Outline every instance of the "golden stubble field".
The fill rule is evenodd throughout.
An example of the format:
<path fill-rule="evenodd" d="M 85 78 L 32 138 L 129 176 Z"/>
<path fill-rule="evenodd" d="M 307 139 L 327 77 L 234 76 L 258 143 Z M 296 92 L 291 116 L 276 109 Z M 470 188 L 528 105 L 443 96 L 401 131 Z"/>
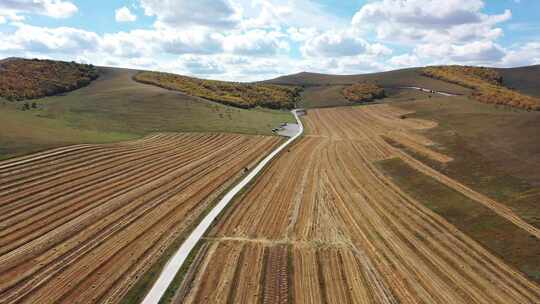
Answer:
<path fill-rule="evenodd" d="M 243 175 L 246 167 L 251 167 L 280 142 L 279 137 L 251 136 L 224 134 L 154 134 L 138 141 L 104 145 L 80 145 L 56 149 L 0 163 L 0 303 L 92 303 L 119 302 L 129 289 L 176 239 L 184 237 L 205 210 L 237 179 Z"/>
<path fill-rule="evenodd" d="M 408 112 L 386 105 L 372 105 L 359 107 L 310 110 L 305 119 L 307 135 L 280 156 L 224 214 L 209 234 L 174 298 L 175 303 L 499 303 L 540 303 L 540 287 L 520 273 L 396 186 L 391 179 L 380 171 L 375 162 L 398 157 L 415 169 L 495 212 L 535 238 L 539 238 L 539 231 L 518 217 L 503 205 L 432 169 L 389 144 L 388 139 L 435 161 L 448 162 L 451 158 L 430 148 L 431 142 L 418 130 L 435 127 L 435 122 L 402 117 Z"/>

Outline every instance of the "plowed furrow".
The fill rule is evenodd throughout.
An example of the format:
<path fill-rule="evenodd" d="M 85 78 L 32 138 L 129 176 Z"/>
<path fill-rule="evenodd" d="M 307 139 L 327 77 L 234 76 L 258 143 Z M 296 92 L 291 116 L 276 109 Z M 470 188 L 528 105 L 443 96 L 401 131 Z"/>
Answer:
<path fill-rule="evenodd" d="M 293 265 L 294 273 L 293 271 L 294 299 L 294 303 L 300 303 L 313 304 L 324 303 L 320 283 L 318 269 L 317 258 L 315 250 L 312 248 L 293 247 Z"/>
<path fill-rule="evenodd" d="M 92 163 L 91 166 L 77 172 L 68 172 L 54 177 L 51 182 L 48 183 L 39 181 L 38 183 L 34 184 L 30 183 L 31 188 L 25 189 L 13 189 L 7 193 L 3 193 L 5 198 L 5 207 L 1 209 L 5 213 L 24 205 L 29 205 L 37 198 L 45 196 L 50 192 L 45 192 L 45 190 L 54 190 L 67 184 L 65 177 L 70 177 L 69 182 L 81 186 L 83 179 L 90 179 L 96 175 L 98 175 L 106 169 L 110 169 L 110 164 L 114 162 L 119 162 L 118 165 L 127 164 L 129 165 L 131 159 L 125 160 L 122 156 L 102 163 Z M 171 153 L 167 148 L 175 147 L 173 143 L 169 143 L 164 149 L 160 147 L 147 150 L 142 150 L 134 156 L 136 161 L 137 158 L 142 159 L 165 153 Z"/>
<path fill-rule="evenodd" d="M 61 158 L 69 157 L 73 157 L 89 149 L 95 149 L 100 150 L 104 148 L 118 146 L 126 146 L 126 147 L 139 145 L 143 146 L 145 145 L 158 143 L 158 140 L 165 136 L 169 136 L 171 134 L 166 134 L 158 133 L 160 134 L 150 135 L 138 140 L 116 144 L 111 144 L 95 145 L 85 144 L 58 148 L 36 153 L 29 155 L 0 162 L 0 176 L 4 176 L 4 174 L 11 175 L 12 173 L 31 169 L 33 170 L 39 167 L 48 166 L 49 161 L 54 161 Z M 29 163 L 31 166 L 27 167 L 25 166 Z"/>
<path fill-rule="evenodd" d="M 108 217 L 101 221 L 104 222 L 110 222 L 115 224 L 111 227 L 118 229 L 122 227 L 122 222 L 120 222 L 120 218 L 116 219 L 111 212 Z M 131 205 L 120 204 L 124 206 L 121 210 L 114 211 L 121 215 L 123 214 L 131 217 L 132 221 L 138 214 L 132 210 L 125 210 Z M 204 168 L 198 170 L 192 170 L 196 167 L 192 164 L 189 169 L 185 171 L 192 176 L 197 177 L 197 174 L 202 175 L 205 173 Z M 152 188 L 159 195 L 163 196 L 167 193 L 165 189 L 160 189 L 160 185 L 158 184 Z M 139 209 L 142 215 L 146 211 L 151 210 L 154 206 L 147 204 L 143 204 Z M 187 179 L 185 175 L 186 174 L 176 173 L 177 176 L 181 176 L 181 182 L 189 182 L 190 178 L 188 174 Z M 151 197 L 147 200 L 157 205 L 160 201 Z M 167 185 L 170 188 L 178 187 L 178 188 L 182 189 L 182 187 L 169 182 Z M 202 164 L 209 161 L 211 159 L 203 159 L 198 162 Z M 34 251 L 37 246 L 32 243 L 28 244 Z M 57 250 L 53 250 L 55 255 L 59 255 L 61 251 Z M 98 240 L 94 235 L 93 241 L 94 245 Z M 101 233 L 101 235 L 106 236 L 110 235 L 110 233 Z M 88 229 L 87 229 L 83 231 L 87 233 L 94 229 Z M 214 157 L 213 161 L 218 162 L 222 159 L 215 159 Z M 144 197 L 143 198 L 140 203 L 144 203 L 144 200 L 148 198 Z M 63 243 L 64 247 L 66 247 L 66 242 Z M 95 224 L 95 229 L 99 229 Z M 125 220 L 129 222 L 129 219 L 123 219 Z M 44 238 L 50 241 L 50 238 Z M 142 193 L 150 193 L 146 191 Z M 173 174 L 172 178 L 175 176 Z M 77 245 L 76 243 L 72 245 Z M 97 216 L 99 217 L 99 213 Z M 165 194 L 162 193 L 165 192 Z M 68 235 L 63 238 L 68 236 Z"/>
<path fill-rule="evenodd" d="M 8 173 L 12 171 L 12 170 L 16 170 L 16 167 L 27 163 L 39 160 L 44 159 L 58 155 L 62 156 L 68 153 L 75 153 L 79 151 L 93 146 L 91 145 L 78 145 L 72 146 L 59 148 L 46 151 L 39 153 L 34 154 L 30 156 L 26 156 L 6 161 L 3 161 L 0 165 L 0 174 Z"/>
<path fill-rule="evenodd" d="M 40 225 L 33 225 L 29 215 L 23 213 L 22 219 L 29 218 L 19 225 L 29 227 L 32 234 L 25 237 L 15 236 L 20 239 L 16 242 L 5 241 L 11 246 L 2 247 L 5 251 L 15 247 L 20 243 L 24 243 L 33 238 L 54 229 L 61 224 L 102 205 L 98 203 L 101 198 L 108 200 L 121 194 L 126 192 L 131 188 L 139 186 L 139 182 L 148 182 L 148 178 L 153 178 L 152 175 L 146 177 L 147 172 L 154 172 L 153 176 L 159 178 L 162 174 L 183 166 L 189 162 L 189 159 L 178 163 L 172 162 L 169 157 L 165 157 L 157 159 L 158 163 L 151 163 L 134 168 L 134 170 L 125 172 L 121 170 L 115 174 L 101 177 L 98 182 L 89 185 L 81 186 L 81 191 L 78 191 L 78 187 L 72 190 L 69 195 L 65 195 L 61 192 L 50 201 L 41 203 L 38 211 L 47 210 L 44 212 L 32 212 L 42 217 L 45 221 L 50 222 L 59 216 L 59 220 L 55 224 L 45 225 L 43 229 L 39 230 Z M 15 225 L 5 231 L 15 231 L 19 226 Z M 123 184 L 123 188 L 118 187 L 117 181 Z M 119 191 L 116 189 L 123 189 L 119 192 L 110 192 L 109 189 L 112 191 Z M 51 212 L 56 215 L 50 217 L 48 216 Z M 88 202 L 89 198 L 97 203 Z M 74 203 L 80 202 L 81 207 Z M 71 204 L 64 207 L 64 203 Z M 67 212 L 67 216 L 61 215 Z M 98 184 L 103 182 L 104 186 Z M 69 210 L 74 208 L 74 212 Z M 166 166 L 161 168 L 158 166 Z"/>
<path fill-rule="evenodd" d="M 435 171 L 387 143 L 383 137 L 389 136 L 397 142 L 434 160 L 445 162 L 452 159 L 431 149 L 433 143 L 415 131 L 435 127 L 436 123 L 417 119 L 399 118 L 409 112 L 394 109 L 386 104 L 362 107 L 310 110 L 304 120 L 309 134 L 299 141 L 290 152 L 280 155 L 253 185 L 234 202 L 212 230 L 213 241 L 223 243 L 264 244 L 269 249 L 288 246 L 291 250 L 290 297 L 293 302 L 306 303 L 533 303 L 540 302 L 540 290 L 537 285 L 422 204 L 409 197 L 375 166 L 374 162 L 399 156 L 414 168 L 455 190 L 495 210 L 502 216 L 537 237 L 537 231 L 502 205 L 489 199 Z M 273 257 L 269 253 L 266 259 L 263 302 L 279 302 L 277 283 L 269 285 L 278 267 L 268 264 Z M 206 284 L 198 283 L 187 293 L 200 295 L 214 292 Z M 247 280 L 242 272 L 237 272 L 240 281 Z M 205 276 L 210 277 L 213 270 L 206 267 Z M 218 285 L 223 278 L 218 278 L 214 284 Z M 243 291 L 235 289 L 234 296 Z"/>
<path fill-rule="evenodd" d="M 476 274 L 481 273 L 487 277 L 493 277 L 503 282 L 498 286 L 502 286 L 510 293 L 518 292 L 522 296 L 528 297 L 530 299 L 540 296 L 539 289 L 529 282 L 519 273 L 512 269 L 489 253 L 475 242 L 472 241 L 446 222 L 403 193 L 378 172 L 373 170 L 380 180 L 384 182 L 388 187 L 392 188 L 404 199 L 410 202 L 410 204 L 401 204 L 397 210 L 402 209 L 401 212 L 406 212 L 414 214 L 417 224 L 427 225 L 431 228 L 427 233 L 426 239 L 438 241 L 431 246 L 446 246 L 446 250 L 441 251 L 441 257 L 447 255 L 455 260 L 455 267 L 459 268 L 466 264 L 472 268 L 472 272 Z M 535 295 L 528 294 L 530 291 L 534 291 Z M 420 217 L 422 221 L 417 218 Z"/>
<path fill-rule="evenodd" d="M 107 164 L 102 160 L 109 161 L 117 159 L 122 159 L 130 155 L 153 151 L 157 152 L 162 151 L 166 151 L 170 147 L 178 146 L 191 141 L 191 138 L 185 137 L 181 137 L 182 141 L 171 140 L 148 147 L 102 147 L 100 151 L 91 151 L 77 154 L 71 159 L 66 157 L 62 158 L 55 162 L 51 161 L 47 163 L 43 170 L 30 169 L 26 174 L 17 174 L 17 172 L 12 172 L 3 179 L 0 188 L 0 193 L 6 195 L 15 192 L 19 192 L 25 189 L 48 183 L 52 180 L 78 172 L 92 168 L 97 168 L 97 165 Z"/>
<path fill-rule="evenodd" d="M 23 164 L 5 170 L 0 176 L 5 176 L 24 175 L 29 176 L 35 172 L 45 172 L 55 170 L 57 166 L 60 167 L 77 160 L 81 156 L 83 156 L 93 152 L 98 152 L 116 150 L 120 151 L 145 148 L 149 146 L 154 146 L 161 144 L 162 141 L 171 139 L 176 136 L 173 134 L 159 134 L 154 136 L 148 136 L 140 140 L 133 141 L 115 144 L 91 145 L 84 145 L 80 147 L 82 148 L 69 150 L 69 153 L 61 153 L 55 154 L 45 157 L 37 158 L 33 155 Z"/>
<path fill-rule="evenodd" d="M 64 188 L 56 189 L 55 194 L 50 194 L 43 199 L 35 198 L 36 206 L 25 206 L 25 208 L 19 208 L 15 213 L 11 214 L 9 219 L 5 220 L 6 225 L 13 229 L 12 225 L 21 220 L 27 221 L 32 215 L 37 214 L 44 217 L 42 210 L 52 211 L 54 209 L 66 208 L 60 204 L 63 202 L 73 202 L 73 198 L 80 198 L 83 193 L 89 189 L 100 187 L 102 191 L 108 188 L 100 184 L 107 183 L 112 183 L 116 180 L 128 177 L 135 178 L 138 172 L 144 173 L 147 169 L 155 168 L 166 160 L 177 159 L 186 163 L 190 161 L 189 153 L 200 151 L 205 147 L 212 144 L 212 142 L 206 142 L 196 146 L 199 147 L 192 151 L 184 152 L 173 150 L 157 157 L 151 156 L 146 156 L 142 159 L 134 159 L 128 160 L 129 165 L 123 167 L 121 163 L 116 163 L 102 171 L 98 172 L 95 177 L 85 183 L 81 182 L 77 183 L 73 187 L 65 186 Z M 1 236 L 7 232 L 2 231 Z M 140 164 L 135 161 L 140 161 Z"/>
<path fill-rule="evenodd" d="M 540 238 L 540 230 L 525 221 L 519 217 L 509 208 L 491 199 L 484 195 L 477 192 L 454 180 L 432 169 L 428 166 L 416 160 L 408 155 L 403 151 L 399 151 L 399 156 L 408 164 L 417 170 L 433 178 L 447 186 L 461 193 L 467 197 L 480 203 L 491 209 L 500 216 L 508 220 L 537 238 Z"/>
<path fill-rule="evenodd" d="M 197 217 L 193 216 L 189 218 L 181 217 L 181 219 L 175 211 L 175 217 L 179 218 L 178 222 L 174 223 L 171 227 L 166 229 L 166 231 L 175 231 L 174 234 L 163 233 L 158 242 L 149 250 L 151 252 L 145 252 L 144 260 L 140 260 L 135 263 L 130 264 L 131 269 L 127 270 L 122 276 L 118 272 L 114 275 L 119 278 L 116 283 L 110 285 L 99 300 L 99 302 L 104 301 L 112 302 L 119 301 L 129 286 L 133 284 L 133 280 L 137 275 L 145 270 L 145 265 L 150 265 L 165 248 L 169 247 L 176 238 L 181 234 L 185 233 L 189 226 L 195 223 Z M 203 191 L 197 191 L 194 197 L 189 198 L 194 203 L 199 202 L 194 207 L 188 208 L 189 205 L 183 204 L 183 210 L 187 209 L 190 214 L 197 215 L 202 214 L 209 204 L 217 198 L 219 193 L 226 190 L 234 181 L 236 177 L 232 178 L 229 176 L 230 172 L 238 172 L 238 177 L 242 174 L 245 164 L 253 164 L 257 162 L 261 159 L 264 152 L 270 150 L 274 145 L 271 141 L 264 145 L 259 145 L 255 153 L 249 154 L 246 158 L 242 159 L 242 163 L 237 163 L 232 169 L 220 168 L 219 176 L 209 183 L 212 187 L 206 186 Z M 114 265 L 118 262 L 113 259 L 109 259 L 108 264 Z M 108 265 L 105 264 L 100 267 L 107 269 Z M 133 251 L 129 249 L 122 249 L 128 252 Z M 77 291 L 75 287 L 72 291 Z"/>
<path fill-rule="evenodd" d="M 260 286 L 263 265 L 264 249 L 263 245 L 255 243 L 251 243 L 244 246 L 243 256 L 241 260 L 242 261 L 233 279 L 235 283 L 233 292 L 229 297 L 229 303 L 259 303 L 262 292 L 262 286 Z"/>
<path fill-rule="evenodd" d="M 123 225 L 122 230 L 118 230 L 115 234 L 108 234 L 106 244 L 92 250 L 92 256 L 84 255 L 74 263 L 62 270 L 62 274 L 50 281 L 30 298 L 34 301 L 52 300 L 50 295 L 53 290 L 58 291 L 60 286 L 73 291 L 62 295 L 62 301 L 68 303 L 81 300 L 95 302 L 108 288 L 118 278 L 136 261 L 137 256 L 144 253 L 137 244 L 143 243 L 152 246 L 159 240 L 155 236 L 160 236 L 179 225 L 177 215 L 181 220 L 189 213 L 193 213 L 192 208 L 197 207 L 197 203 L 203 201 L 210 191 L 193 191 L 201 188 L 197 184 L 198 177 L 191 178 L 188 185 L 178 185 L 168 193 L 161 193 L 158 198 L 152 198 L 151 201 L 155 202 L 154 206 L 147 206 L 139 218 L 131 219 L 129 225 Z M 108 267 L 119 262 L 116 272 L 106 277 L 101 275 Z M 206 176 L 211 175 L 225 174 L 224 170 L 207 171 L 200 173 Z M 210 189 L 222 182 L 224 178 L 217 178 L 207 187 Z M 178 200 L 173 198 L 181 192 L 193 194 Z M 88 269 L 80 265 L 92 265 L 95 269 Z M 120 252 L 129 253 L 120 256 Z M 83 282 L 80 278 L 86 278 Z"/>
<path fill-rule="evenodd" d="M 155 261 L 168 245 L 186 231 L 211 202 L 242 173 L 244 167 L 249 166 L 275 145 L 277 139 L 271 138 L 234 136 L 199 135 L 201 145 L 192 137 L 159 141 L 158 147 L 152 146 L 151 140 L 141 144 L 125 143 L 140 150 L 130 154 L 115 153 L 121 163 L 109 162 L 108 169 L 96 172 L 94 184 L 88 182 L 70 196 L 65 194 L 69 188 L 57 188 L 57 198 L 47 201 L 53 208 L 65 204 L 65 208 L 58 208 L 59 217 L 54 213 L 43 214 L 46 210 L 33 214 L 28 221 L 13 222 L 25 225 L 11 230 L 7 237 L 22 233 L 12 240 L 21 242 L 21 237 L 40 231 L 18 247 L 1 255 L 0 301 L 8 303 L 23 302 L 49 303 L 61 300 L 67 303 L 112 301 L 117 302 L 147 266 Z M 168 150 L 181 142 L 188 146 Z M 150 148 L 162 152 L 156 155 L 149 153 Z M 36 230 L 31 228 L 39 225 L 43 227 Z M 73 212 L 61 213 L 66 209 Z"/>
<path fill-rule="evenodd" d="M 196 294 L 192 293 L 187 296 L 184 303 L 226 303 L 227 301 L 231 286 L 233 283 L 233 277 L 243 244 L 239 243 L 219 242 L 215 252 L 205 268 L 205 272 L 200 273 L 201 277 L 196 280 L 200 285 Z"/>

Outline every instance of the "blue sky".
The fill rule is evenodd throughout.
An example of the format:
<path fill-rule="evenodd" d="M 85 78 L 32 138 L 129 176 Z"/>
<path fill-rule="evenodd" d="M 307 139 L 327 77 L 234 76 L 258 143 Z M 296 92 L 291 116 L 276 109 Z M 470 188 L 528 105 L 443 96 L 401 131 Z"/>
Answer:
<path fill-rule="evenodd" d="M 81 61 L 101 65 L 157 70 L 217 79 L 247 81 L 264 79 L 302 71 L 343 74 L 365 73 L 414 66 L 440 64 L 460 64 L 502 66 L 514 66 L 540 64 L 540 0 L 369 0 L 330 1 L 326 0 L 99 0 L 94 1 L 72 0 L 0 0 L 0 57 L 19 56 Z"/>

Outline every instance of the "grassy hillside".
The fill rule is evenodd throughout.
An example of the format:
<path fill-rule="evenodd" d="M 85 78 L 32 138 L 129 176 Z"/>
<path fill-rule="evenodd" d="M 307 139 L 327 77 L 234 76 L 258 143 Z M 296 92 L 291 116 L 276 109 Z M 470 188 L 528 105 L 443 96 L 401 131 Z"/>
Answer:
<path fill-rule="evenodd" d="M 54 147 L 72 144 L 109 142 L 140 137 L 153 132 L 229 132 L 251 134 L 272 134 L 271 130 L 283 122 L 291 122 L 295 120 L 289 112 L 257 108 L 246 110 L 228 106 L 150 85 L 146 85 L 133 81 L 132 76 L 138 71 L 110 68 L 100 68 L 100 77 L 89 85 L 61 96 L 55 96 L 35 100 L 39 108 L 28 111 L 20 111 L 23 101 L 8 101 L 0 98 L 0 118 L 2 125 L 0 132 L 0 159 Z"/>
<path fill-rule="evenodd" d="M 461 169 L 455 168 L 462 176 L 467 174 L 473 179 L 482 176 L 482 167 L 495 167 L 499 169 L 499 173 L 493 172 L 485 173 L 491 177 L 477 182 L 480 184 L 495 180 L 494 176 L 503 175 L 510 175 L 515 176 L 533 185 L 540 186 L 540 121 L 540 112 L 526 112 L 521 110 L 474 102 L 465 97 L 435 97 L 429 98 L 418 98 L 418 100 L 401 102 L 393 105 L 417 112 L 410 116 L 439 122 L 438 128 L 430 129 L 427 133 L 434 141 L 440 143 L 443 153 L 448 153 L 456 160 L 449 163 L 446 169 L 450 170 L 459 163 L 459 159 L 469 159 L 460 163 Z M 495 191 L 504 191 L 503 182 L 491 188 Z M 471 170 L 471 164 L 477 167 Z"/>
<path fill-rule="evenodd" d="M 423 75 L 430 77 L 447 81 L 476 90 L 479 86 L 486 85 L 493 85 L 498 86 L 502 85 L 502 77 L 498 72 L 493 69 L 485 67 L 467 66 L 460 66 L 455 65 L 451 66 L 437 66 L 427 67 L 422 70 Z"/>
<path fill-rule="evenodd" d="M 361 82 L 372 82 L 385 89 L 388 96 L 403 93 L 397 88 L 410 86 L 421 87 L 461 95 L 471 95 L 475 90 L 477 99 L 486 100 L 483 102 L 500 103 L 505 100 L 515 104 L 524 104 L 525 109 L 530 104 L 535 105 L 529 97 L 523 97 L 522 93 L 540 97 L 540 65 L 527 67 L 504 69 L 469 69 L 465 74 L 469 73 L 476 77 L 485 79 L 487 84 L 495 86 L 496 90 L 489 90 L 479 94 L 474 85 L 464 84 L 459 80 L 464 77 L 459 76 L 451 82 L 446 79 L 436 79 L 442 77 L 433 77 L 425 74 L 423 68 L 413 68 L 361 75 L 331 75 L 305 72 L 280 77 L 264 82 L 269 84 L 290 85 L 303 87 L 301 106 L 309 108 L 348 105 L 349 101 L 341 93 L 344 87 Z M 501 82 L 504 86 L 515 90 L 509 90 L 500 86 Z M 502 99 L 497 95 L 505 96 Z"/>
<path fill-rule="evenodd" d="M 87 85 L 98 77 L 98 71 L 94 66 L 72 62 L 67 62 L 46 60 L 13 58 L 9 58 L 4 60 L 0 61 L 0 96 L 10 100 L 16 100 L 33 99 L 71 91 Z"/>
<path fill-rule="evenodd" d="M 423 68 L 423 74 L 429 77 L 442 80 L 469 88 L 473 90 L 472 97 L 480 102 L 501 105 L 505 105 L 530 110 L 540 110 L 540 99 L 525 95 L 517 91 L 511 90 L 502 85 L 503 81 L 502 77 L 496 70 L 489 68 L 461 66 L 436 66 Z"/>
<path fill-rule="evenodd" d="M 495 69 L 503 78 L 503 83 L 505 86 L 531 96 L 540 97 L 540 65 L 536 65 L 534 66 L 530 66 L 513 68 Z"/>
<path fill-rule="evenodd" d="M 455 159 L 444 165 L 430 163 L 434 168 L 509 206 L 523 218 L 535 226 L 540 227 L 540 210 L 537 203 L 540 198 L 540 127 L 540 112 L 527 112 L 480 103 L 472 102 L 464 97 L 435 97 L 428 99 L 398 103 L 394 105 L 417 112 L 410 117 L 433 120 L 439 123 L 437 128 L 428 130 L 426 134 L 434 141 L 438 143 L 437 147 L 442 152 Z"/>
<path fill-rule="evenodd" d="M 343 96 L 348 100 L 353 103 L 357 103 L 368 102 L 385 97 L 385 93 L 384 89 L 373 83 L 366 82 L 362 82 L 345 87 L 342 91 Z"/>
<path fill-rule="evenodd" d="M 368 82 L 373 83 L 385 89 L 388 95 L 392 95 L 396 93 L 401 93 L 399 87 L 413 86 L 422 87 L 458 94 L 469 94 L 471 90 L 464 87 L 421 75 L 421 68 L 406 69 L 377 73 L 358 75 L 332 75 L 302 72 L 298 74 L 284 76 L 264 82 L 270 84 L 299 86 L 303 88 L 301 106 L 309 108 L 348 105 L 351 103 L 342 95 L 342 90 L 346 87 L 357 83 Z"/>
<path fill-rule="evenodd" d="M 465 96 L 455 97 L 432 96 L 432 98 L 419 98 L 414 101 L 403 101 L 392 105 L 416 112 L 408 117 L 437 121 L 438 127 L 424 131 L 426 135 L 437 144 L 431 147 L 453 158 L 453 161 L 443 164 L 430 160 L 419 154 L 410 153 L 411 155 L 448 176 L 490 197 L 507 206 L 528 223 L 540 229 L 540 209 L 538 205 L 540 198 L 540 121 L 540 112 L 536 111 L 529 112 L 507 107 L 498 107 L 488 104 L 473 102 Z M 383 166 L 396 181 L 398 185 L 473 238 L 536 281 L 540 283 L 538 240 L 500 218 L 476 202 L 468 202 L 463 197 L 457 196 L 443 187 L 431 184 L 417 171 L 395 161 L 387 161 Z"/>
<path fill-rule="evenodd" d="M 525 231 L 497 214 L 492 210 L 481 204 L 444 185 L 414 169 L 398 158 L 394 158 L 377 163 L 385 173 L 391 176 L 394 182 L 403 190 L 435 213 L 444 218 L 453 225 L 509 264 L 522 272 L 535 282 L 540 282 L 540 240 Z M 540 216 L 540 211 L 535 213 Z"/>
<path fill-rule="evenodd" d="M 372 82 L 384 88 L 389 87 L 415 86 L 422 87 L 428 87 L 440 91 L 446 91 L 457 94 L 464 94 L 470 91 L 460 86 L 423 76 L 421 73 L 421 68 L 410 68 L 384 72 L 356 75 L 332 75 L 302 72 L 298 74 L 283 76 L 271 80 L 265 81 L 265 83 L 287 85 L 293 85 L 309 87 L 314 86 L 339 85 L 350 85 L 361 82 Z"/>
<path fill-rule="evenodd" d="M 135 75 L 134 79 L 140 82 L 159 86 L 167 89 L 176 90 L 192 96 L 200 97 L 224 104 L 242 108 L 253 108 L 258 106 L 267 108 L 278 109 L 293 109 L 300 93 L 298 88 L 273 85 L 255 84 L 229 82 L 201 79 L 173 74 L 156 72 L 140 72 Z"/>
<path fill-rule="evenodd" d="M 317 108 L 350 105 L 350 102 L 343 96 L 342 92 L 346 85 L 323 85 L 319 86 L 314 86 L 306 87 L 301 93 L 301 100 L 299 103 L 299 107 L 306 108 Z"/>

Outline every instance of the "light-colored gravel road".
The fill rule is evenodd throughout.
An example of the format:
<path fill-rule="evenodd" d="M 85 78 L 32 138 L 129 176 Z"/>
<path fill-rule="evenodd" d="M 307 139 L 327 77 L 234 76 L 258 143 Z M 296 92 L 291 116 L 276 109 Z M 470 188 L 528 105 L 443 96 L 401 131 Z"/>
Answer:
<path fill-rule="evenodd" d="M 299 137 L 303 134 L 303 126 L 295 109 L 293 112 L 298 124 L 298 132 L 284 143 L 272 152 L 265 158 L 238 184 L 219 201 L 219 202 L 198 225 L 166 265 L 151 289 L 142 302 L 144 304 L 153 304 L 158 303 L 180 269 L 192 250 L 216 218 L 222 211 L 245 186 L 256 177 L 259 172 L 267 165 L 283 150 Z"/>
<path fill-rule="evenodd" d="M 411 89 L 418 90 L 429 93 L 433 93 L 445 96 L 457 96 L 457 95 L 449 93 L 438 91 L 433 90 L 424 88 L 409 86 L 411 87 L 400 87 L 403 89 Z"/>

